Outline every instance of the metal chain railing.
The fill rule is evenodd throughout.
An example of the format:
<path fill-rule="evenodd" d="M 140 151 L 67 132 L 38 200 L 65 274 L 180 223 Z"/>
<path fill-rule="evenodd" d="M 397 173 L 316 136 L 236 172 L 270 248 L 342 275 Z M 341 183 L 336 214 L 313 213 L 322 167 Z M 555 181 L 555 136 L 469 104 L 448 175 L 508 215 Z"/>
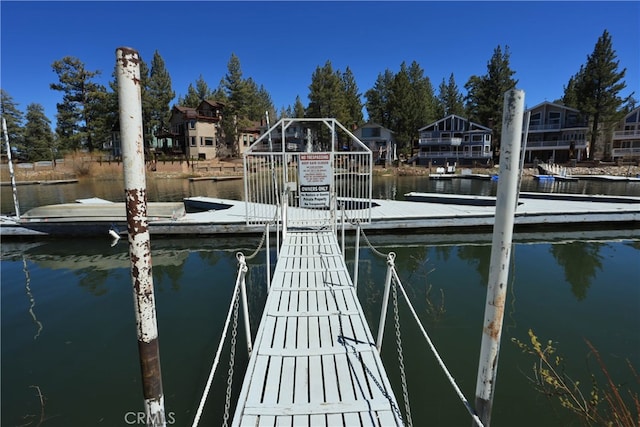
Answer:
<path fill-rule="evenodd" d="M 410 427 L 413 425 L 412 421 L 411 410 L 405 371 L 402 341 L 400 328 L 398 304 L 397 290 L 397 286 L 394 280 L 392 287 L 393 305 L 394 315 L 394 319 L 396 335 L 396 340 L 398 357 L 403 397 L 405 403 L 406 419 L 406 425 Z"/>
<path fill-rule="evenodd" d="M 237 330 L 239 307 L 239 295 L 237 295 L 234 303 L 232 328 L 230 346 L 230 357 L 228 373 L 224 412 L 223 423 L 223 427 L 227 427 L 230 412 L 233 377 L 234 372 L 235 356 Z"/>
<path fill-rule="evenodd" d="M 235 360 L 235 350 L 237 338 L 237 325 L 239 313 L 239 303 L 242 292 L 244 311 L 245 325 L 247 336 L 247 343 L 248 353 L 251 354 L 250 327 L 248 320 L 248 311 L 246 297 L 246 292 L 245 277 L 248 270 L 246 263 L 246 257 L 240 252 L 235 255 L 238 261 L 238 269 L 235 286 L 234 288 L 222 333 L 210 373 L 198 408 L 193 422 L 192 427 L 198 426 L 217 367 L 233 314 L 233 323 L 232 327 L 230 363 L 228 374 L 224 416 L 223 425 L 227 427 L 228 419 L 230 414 L 231 396 L 231 391 Z M 258 249 L 252 254 L 252 258 L 257 253 L 264 242 L 265 237 L 268 230 L 265 230 Z"/>
<path fill-rule="evenodd" d="M 345 337 L 343 330 L 342 313 L 339 313 L 338 319 L 339 327 L 339 335 L 337 338 L 337 342 L 342 345 L 345 349 L 349 348 L 360 364 L 366 374 L 373 382 L 385 399 L 387 399 L 392 410 L 400 422 L 401 425 L 405 425 L 401 411 L 391 395 L 376 377 L 363 360 L 361 355 L 357 350 L 353 344 L 348 343 L 348 341 L 353 341 L 353 338 Z M 358 377 L 355 373 L 355 369 L 350 359 L 347 356 L 347 361 L 350 368 L 354 373 L 353 377 L 358 384 L 358 387 L 364 396 L 363 386 L 360 383 Z M 332 288 L 331 293 L 337 306 L 337 299 L 334 291 Z M 368 344 L 374 346 L 373 342 Z M 413 424 L 407 424 L 411 426 Z"/>
<path fill-rule="evenodd" d="M 361 228 L 361 234 L 368 246 L 374 254 L 387 259 L 392 276 L 391 283 L 394 283 L 393 289 L 394 291 L 394 305 L 395 303 L 395 293 L 396 291 L 395 284 L 399 287 L 408 306 L 427 343 L 435 357 L 439 365 L 473 420 L 476 425 L 480 427 L 485 427 L 474 409 L 464 395 L 449 371 L 426 331 L 412 305 L 403 287 L 393 262 L 389 263 L 389 257 L 393 252 L 386 255 L 375 248 L 371 243 L 363 230 Z M 399 350 L 399 359 L 403 369 L 404 364 L 403 359 Z M 405 393 L 406 381 L 406 377 L 403 381 L 403 393 Z M 395 306 L 394 313 L 395 315 Z"/>

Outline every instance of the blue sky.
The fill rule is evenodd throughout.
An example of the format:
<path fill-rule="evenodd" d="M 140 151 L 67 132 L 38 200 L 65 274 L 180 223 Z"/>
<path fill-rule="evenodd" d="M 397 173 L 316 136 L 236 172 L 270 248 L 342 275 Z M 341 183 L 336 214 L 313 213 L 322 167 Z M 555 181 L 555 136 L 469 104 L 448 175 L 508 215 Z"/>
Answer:
<path fill-rule="evenodd" d="M 51 67 L 52 62 L 68 55 L 78 57 L 89 70 L 101 70 L 99 82 L 107 86 L 114 68 L 116 47 L 125 46 L 136 48 L 149 65 L 156 49 L 165 61 L 176 95 L 183 95 L 201 74 L 211 88 L 216 88 L 227 71 L 227 64 L 232 53 L 239 57 L 244 77 L 250 77 L 270 93 L 276 109 L 294 104 L 297 94 L 306 106 L 312 72 L 329 60 L 335 69 L 344 70 L 350 66 L 362 95 L 372 87 L 378 75 L 388 69 L 396 73 L 402 62 L 417 61 L 437 91 L 438 85 L 452 73 L 461 92 L 470 76 L 486 74 L 486 65 L 497 46 L 509 46 L 511 54 L 510 64 L 529 107 L 561 97 L 568 79 L 578 71 L 605 29 L 610 33 L 620 66 L 627 69 L 625 95 L 635 91 L 635 99 L 640 99 L 640 2 L 577 2 L 486 2 L 482 1 L 338 2 L 205 1 L 187 2 L 157 1 L 123 2 L 71 1 L 63 2 L 1 1 L 1 51 L 0 84 L 24 112 L 29 103 L 41 103 L 55 130 L 56 103 L 61 101 L 62 94 L 48 88 L 57 78 Z"/>

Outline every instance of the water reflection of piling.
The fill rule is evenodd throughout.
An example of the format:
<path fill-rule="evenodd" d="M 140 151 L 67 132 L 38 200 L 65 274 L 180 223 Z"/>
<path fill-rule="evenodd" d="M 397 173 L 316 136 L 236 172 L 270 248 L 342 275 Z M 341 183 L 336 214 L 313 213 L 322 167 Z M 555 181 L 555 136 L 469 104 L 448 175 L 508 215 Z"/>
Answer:
<path fill-rule="evenodd" d="M 117 62 L 117 75 L 124 174 L 125 195 L 131 265 L 131 273 L 133 286 L 139 354 L 141 366 L 145 404 L 146 420 L 148 426 L 166 426 L 159 353 L 157 324 L 151 264 L 151 253 L 147 214 L 147 199 L 145 173 L 140 78 L 140 60 L 138 52 L 129 48 L 118 48 L 116 52 Z"/>
<path fill-rule="evenodd" d="M 32 293 L 30 285 L 31 283 L 31 279 L 27 264 L 26 258 L 23 254 L 22 258 L 23 262 L 23 271 L 25 274 L 25 287 L 26 293 L 29 299 L 30 306 L 29 309 L 29 313 L 33 319 L 34 323 L 37 327 L 37 331 L 34 336 L 34 340 L 38 338 L 43 328 L 42 324 L 37 318 L 34 311 L 35 304 L 35 300 Z"/>

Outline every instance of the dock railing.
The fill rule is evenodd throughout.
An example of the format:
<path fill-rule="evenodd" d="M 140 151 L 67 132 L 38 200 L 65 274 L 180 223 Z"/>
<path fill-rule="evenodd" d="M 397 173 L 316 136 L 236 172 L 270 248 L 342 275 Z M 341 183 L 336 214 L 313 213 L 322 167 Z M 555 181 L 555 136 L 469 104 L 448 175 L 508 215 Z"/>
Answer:
<path fill-rule="evenodd" d="M 327 118 L 323 119 L 315 118 L 295 119 L 285 118 L 280 120 L 257 139 L 244 154 L 244 181 L 247 225 L 262 225 L 275 222 L 286 232 L 287 228 L 305 229 L 329 228 L 335 230 L 339 215 L 337 211 L 341 209 L 348 210 L 350 218 L 356 218 L 362 223 L 369 223 L 371 218 L 372 174 L 372 152 L 367 146 L 335 119 Z"/>

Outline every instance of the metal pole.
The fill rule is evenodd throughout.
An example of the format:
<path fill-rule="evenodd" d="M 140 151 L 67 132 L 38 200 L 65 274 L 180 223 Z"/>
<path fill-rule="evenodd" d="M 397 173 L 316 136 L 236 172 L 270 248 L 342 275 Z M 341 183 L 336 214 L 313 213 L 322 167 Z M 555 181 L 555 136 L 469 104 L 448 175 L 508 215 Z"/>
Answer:
<path fill-rule="evenodd" d="M 358 278 L 359 268 L 359 257 L 360 235 L 360 223 L 358 220 L 356 229 L 355 252 L 354 275 L 353 280 L 354 288 L 357 289 Z"/>
<path fill-rule="evenodd" d="M 4 135 L 6 146 L 8 163 L 13 196 L 14 205 L 15 213 L 16 218 L 20 219 L 20 212 L 19 203 L 17 195 L 17 188 L 14 169 L 13 167 L 11 150 L 6 123 L 6 119 L 2 116 L 2 130 Z"/>
<path fill-rule="evenodd" d="M 248 269 L 246 264 L 244 255 L 240 254 L 238 257 L 240 264 L 240 272 L 241 276 L 240 281 L 241 296 L 243 309 L 243 316 L 245 328 L 245 332 L 248 355 L 251 356 L 252 348 L 251 334 L 248 307 L 246 285 L 246 273 Z"/>
<path fill-rule="evenodd" d="M 340 206 L 341 210 L 341 237 L 342 241 L 341 243 L 341 247 L 343 258 L 346 262 L 345 255 L 345 206 L 344 202 L 341 202 Z"/>
<path fill-rule="evenodd" d="M 159 353 L 158 336 L 152 273 L 151 251 L 147 215 L 147 199 L 145 175 L 140 78 L 140 59 L 137 51 L 124 47 L 116 49 L 120 129 L 121 133 L 128 235 L 138 343 L 147 426 L 165 426 L 166 424 Z"/>
<path fill-rule="evenodd" d="M 379 324 L 378 335 L 376 345 L 378 351 L 380 354 L 381 349 L 386 319 L 389 295 L 391 285 L 392 275 L 392 270 L 394 267 L 395 252 L 390 252 L 387 256 L 387 265 L 388 265 L 386 278 L 381 310 L 381 315 Z"/>
<path fill-rule="evenodd" d="M 481 348 L 477 379 L 475 407 L 478 415 L 485 426 L 489 426 L 494 395 L 500 343 L 506 298 L 512 242 L 513 228 L 519 177 L 518 169 L 523 120 L 524 91 L 513 89 L 504 94 L 504 105 L 501 152 L 495 216 L 489 274 Z"/>
<path fill-rule="evenodd" d="M 271 285 L 271 278 L 270 255 L 270 227 L 268 222 L 266 225 L 266 232 L 265 230 L 266 236 L 265 235 L 266 241 L 266 257 L 267 289 L 267 293 L 269 293 Z"/>

